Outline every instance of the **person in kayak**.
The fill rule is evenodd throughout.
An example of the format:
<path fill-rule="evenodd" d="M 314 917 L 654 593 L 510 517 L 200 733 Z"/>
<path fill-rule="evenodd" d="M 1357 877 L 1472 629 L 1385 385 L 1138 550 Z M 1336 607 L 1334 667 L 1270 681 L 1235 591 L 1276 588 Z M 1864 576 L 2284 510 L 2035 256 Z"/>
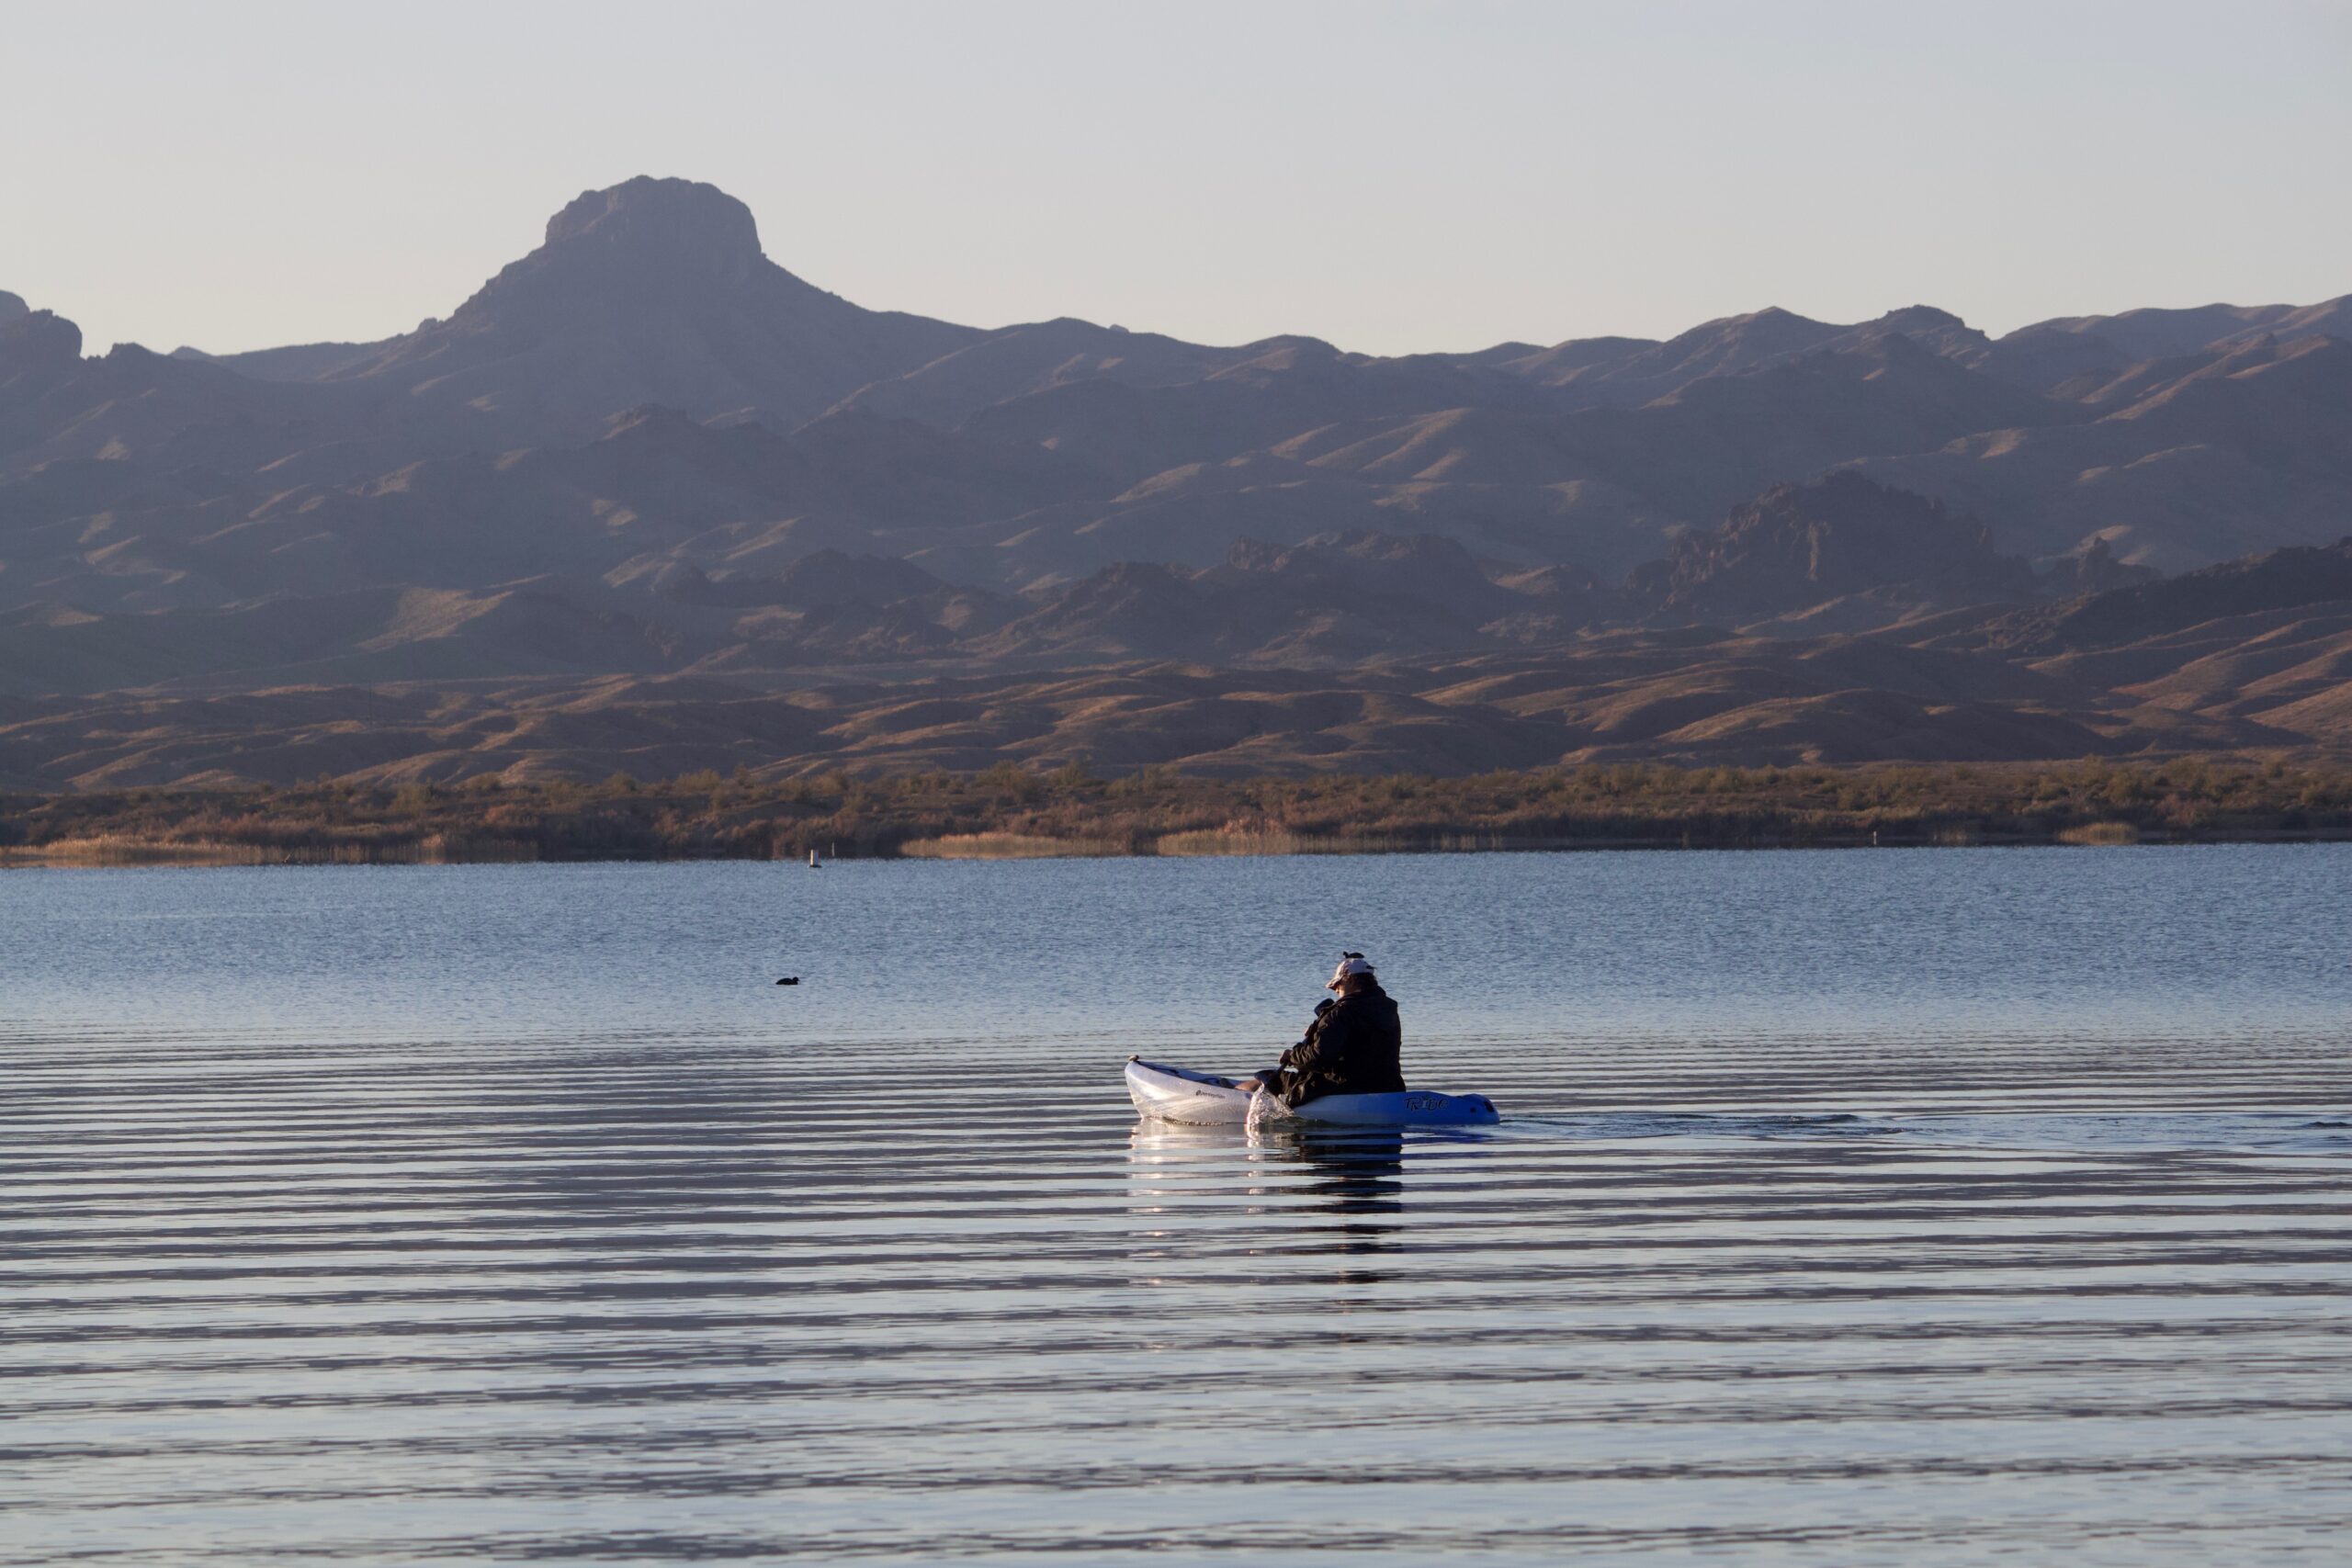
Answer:
<path fill-rule="evenodd" d="M 1372 964 L 1359 953 L 1345 953 L 1326 987 L 1338 995 L 1319 1006 L 1304 1039 L 1284 1052 L 1278 1067 L 1235 1086 L 1252 1094 L 1263 1089 L 1294 1109 L 1323 1095 L 1400 1093 L 1406 1090 L 1400 1066 L 1401 1030 L 1397 1006 L 1380 986 Z"/>

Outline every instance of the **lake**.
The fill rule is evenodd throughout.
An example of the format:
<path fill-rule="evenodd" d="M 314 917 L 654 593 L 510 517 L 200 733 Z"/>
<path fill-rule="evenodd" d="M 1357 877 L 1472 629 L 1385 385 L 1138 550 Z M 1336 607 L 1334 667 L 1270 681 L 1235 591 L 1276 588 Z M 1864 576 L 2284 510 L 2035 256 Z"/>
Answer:
<path fill-rule="evenodd" d="M 0 1562 L 138 1564 L 714 1561 L 1339 1562 L 2263 1563 L 2341 1562 L 2352 1478 L 2352 845 L 1264 859 L 7 872 L 0 891 Z M 1412 1084 L 1491 1095 L 1504 1124 L 1454 1134 L 1189 1130 L 1137 1121 L 1118 1076 L 1127 1054 L 1243 1072 L 1295 1039 L 1340 948 L 1368 952 L 1403 1010 Z"/>

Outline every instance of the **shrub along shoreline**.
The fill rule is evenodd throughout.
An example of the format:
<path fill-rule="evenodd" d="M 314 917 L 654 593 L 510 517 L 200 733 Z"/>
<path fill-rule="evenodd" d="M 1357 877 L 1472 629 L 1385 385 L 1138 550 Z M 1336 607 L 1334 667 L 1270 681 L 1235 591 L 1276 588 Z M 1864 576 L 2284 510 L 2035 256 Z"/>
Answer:
<path fill-rule="evenodd" d="M 326 781 L 284 787 L 159 789 L 0 795 L 0 865 L 439 863 L 514 861 L 846 857 L 1025 858 L 1045 855 L 1276 854 L 1677 847 L 1747 848 L 2352 840 L 2352 766 L 2188 758 L 2159 761 L 1772 767 L 1585 766 L 1456 777 L 1329 774 L 1301 778 L 1204 779 L 1152 768 L 1109 779 L 1075 765 L 1045 773 L 1004 763 L 978 773 L 863 777 L 837 773 L 774 779 L 708 772 L 648 783 L 618 774 L 594 786 L 564 780 L 379 786 Z"/>

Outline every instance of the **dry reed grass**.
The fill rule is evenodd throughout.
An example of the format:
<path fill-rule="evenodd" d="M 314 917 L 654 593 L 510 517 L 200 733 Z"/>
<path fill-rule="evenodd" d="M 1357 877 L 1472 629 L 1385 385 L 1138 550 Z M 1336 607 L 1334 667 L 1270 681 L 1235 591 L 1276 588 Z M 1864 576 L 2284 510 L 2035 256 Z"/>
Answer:
<path fill-rule="evenodd" d="M 2103 821 L 2066 828 L 2056 833 L 2055 840 L 2062 844 L 2083 846 L 2113 846 L 2136 844 L 2142 841 L 2142 834 L 2137 827 L 2128 822 Z"/>
<path fill-rule="evenodd" d="M 1169 857 L 1270 856 L 1393 852 L 1415 847 L 1400 837 L 1374 835 L 1316 835 L 1277 830 L 1203 829 L 1161 835 L 1153 842 L 1152 853 Z"/>
<path fill-rule="evenodd" d="M 899 847 L 899 853 L 905 857 L 943 860 L 999 860 L 1059 858 L 1099 858 L 1128 855 L 1130 849 L 1125 841 L 1102 838 L 1060 838 L 1005 832 L 985 831 L 909 840 Z"/>
<path fill-rule="evenodd" d="M 536 846 L 527 841 L 439 832 L 419 840 L 282 844 L 194 839 L 153 839 L 130 834 L 112 833 L 55 840 L 40 845 L 0 848 L 0 866 L 81 868 L 404 864 L 446 864 L 533 862 L 539 858 Z"/>

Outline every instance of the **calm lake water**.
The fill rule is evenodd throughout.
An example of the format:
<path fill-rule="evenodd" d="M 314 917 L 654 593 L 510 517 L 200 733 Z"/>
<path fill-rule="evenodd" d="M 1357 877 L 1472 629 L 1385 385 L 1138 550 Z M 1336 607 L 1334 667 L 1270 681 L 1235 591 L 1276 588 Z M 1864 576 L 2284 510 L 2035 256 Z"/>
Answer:
<path fill-rule="evenodd" d="M 2338 1563 L 2352 1492 L 2352 846 L 1028 863 L 0 873 L 0 1562 L 152 1564 L 719 1561 L 1327 1562 Z M 1370 952 L 1403 1008 L 1414 1084 L 1490 1094 L 1509 1120 L 1475 1134 L 1250 1134 L 1139 1123 L 1118 1077 L 1127 1053 L 1238 1071 L 1295 1039 L 1340 947 Z"/>

